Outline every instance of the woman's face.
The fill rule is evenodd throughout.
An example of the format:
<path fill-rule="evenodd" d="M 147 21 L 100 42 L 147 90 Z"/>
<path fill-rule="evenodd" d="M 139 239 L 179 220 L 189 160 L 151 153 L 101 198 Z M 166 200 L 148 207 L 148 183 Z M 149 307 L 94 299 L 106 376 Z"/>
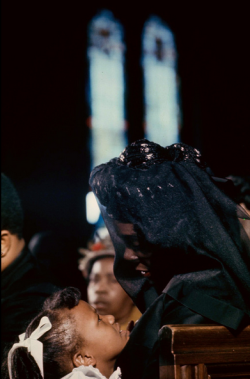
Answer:
<path fill-rule="evenodd" d="M 134 229 L 134 225 L 129 223 L 116 222 L 116 228 L 119 235 L 125 243 L 126 246 L 124 254 L 124 258 L 129 261 L 133 261 L 135 264 L 135 269 L 140 272 L 142 276 L 147 277 L 151 276 L 150 268 L 151 264 L 151 253 L 145 252 L 141 252 L 141 248 L 136 231 Z"/>
<path fill-rule="evenodd" d="M 82 338 L 84 347 L 83 348 L 85 352 L 95 357 L 97 367 L 107 364 L 115 360 L 115 359 L 125 346 L 129 338 L 129 331 L 120 331 L 120 327 L 118 323 L 115 323 L 114 317 L 110 315 L 102 316 L 99 315 L 94 308 L 84 301 L 80 300 L 78 305 L 70 310 L 76 321 L 76 327 L 78 332 Z"/>
<path fill-rule="evenodd" d="M 89 304 L 93 306 L 97 310 L 99 314 L 103 315 L 112 314 L 117 321 L 121 322 L 130 313 L 133 306 L 133 302 L 120 285 L 117 281 L 113 273 L 114 257 L 107 257 L 98 260 L 94 263 L 89 277 L 89 282 L 87 290 Z"/>

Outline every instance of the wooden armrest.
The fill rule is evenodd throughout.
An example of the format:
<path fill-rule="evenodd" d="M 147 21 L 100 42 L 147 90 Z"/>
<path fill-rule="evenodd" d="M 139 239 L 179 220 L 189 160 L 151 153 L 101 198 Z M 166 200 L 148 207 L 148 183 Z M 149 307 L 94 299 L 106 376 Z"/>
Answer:
<path fill-rule="evenodd" d="M 237 378 L 250 378 L 250 326 L 247 327 L 237 335 L 233 333 L 223 326 L 207 325 L 166 325 L 161 328 L 159 332 L 160 350 L 160 379 L 182 379 Z"/>

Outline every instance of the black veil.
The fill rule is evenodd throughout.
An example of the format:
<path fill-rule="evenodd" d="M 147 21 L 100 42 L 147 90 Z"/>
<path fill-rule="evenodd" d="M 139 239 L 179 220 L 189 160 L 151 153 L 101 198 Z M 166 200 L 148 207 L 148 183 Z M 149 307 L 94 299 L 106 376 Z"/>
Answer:
<path fill-rule="evenodd" d="M 233 195 L 233 185 L 230 180 L 215 177 L 200 155 L 199 151 L 184 144 L 175 144 L 165 148 L 146 140 L 140 140 L 127 147 L 119 157 L 95 168 L 91 173 L 90 184 L 97 198 L 103 217 L 111 236 L 116 252 L 114 272 L 117 279 L 143 313 L 162 291 L 192 310 L 221 324 L 236 329 L 250 316 L 250 242 L 237 217 L 249 219 L 248 215 L 231 199 Z M 139 271 L 135 270 L 137 261 L 125 259 L 127 251 L 141 260 L 150 261 L 151 278 L 142 277 Z M 124 228 L 130 231 L 124 233 Z"/>

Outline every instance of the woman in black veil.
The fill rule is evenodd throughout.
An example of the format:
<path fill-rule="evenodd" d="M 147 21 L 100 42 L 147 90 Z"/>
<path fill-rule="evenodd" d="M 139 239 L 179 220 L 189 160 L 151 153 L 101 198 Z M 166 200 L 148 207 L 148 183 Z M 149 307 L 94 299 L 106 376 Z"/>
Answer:
<path fill-rule="evenodd" d="M 131 334 L 130 340 L 116 363 L 121 367 L 123 378 L 157 378 L 159 370 L 157 336 L 161 326 L 167 324 L 221 324 L 236 332 L 250 323 L 250 241 L 237 218 L 250 219 L 244 210 L 232 200 L 233 183 L 229 180 L 215 177 L 202 158 L 198 150 L 181 143 L 164 148 L 146 140 L 139 140 L 126 148 L 119 157 L 95 168 L 91 173 L 90 184 L 97 198 L 103 217 L 112 239 L 116 253 L 114 271 L 116 278 L 143 314 L 141 318 Z"/>

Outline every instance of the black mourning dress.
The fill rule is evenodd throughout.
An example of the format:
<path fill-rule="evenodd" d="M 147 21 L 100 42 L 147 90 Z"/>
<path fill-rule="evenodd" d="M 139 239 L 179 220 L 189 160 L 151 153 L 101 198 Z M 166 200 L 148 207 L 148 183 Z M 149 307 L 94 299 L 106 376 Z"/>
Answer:
<path fill-rule="evenodd" d="M 145 140 L 140 140 L 127 147 L 119 157 L 97 167 L 91 173 L 90 184 L 97 198 L 104 220 L 109 231 L 116 251 L 114 270 L 116 278 L 143 314 L 133 331 L 127 345 L 117 360 L 117 365 L 121 367 L 123 379 L 140 378 L 158 378 L 159 366 L 157 336 L 161 326 L 167 324 L 220 324 L 236 331 L 250 323 L 250 241 L 239 221 L 239 217 L 249 219 L 242 209 L 225 194 L 232 190 L 230 181 L 214 177 L 212 172 L 203 161 L 199 151 L 184 144 L 176 144 L 165 148 Z M 136 270 L 139 261 L 148 266 L 150 273 L 142 273 Z"/>
<path fill-rule="evenodd" d="M 2 358 L 7 354 L 7 350 L 10 349 L 13 343 L 18 341 L 18 335 L 24 332 L 30 322 L 41 310 L 45 299 L 53 293 L 59 290 L 60 288 L 50 283 L 43 273 L 39 270 L 35 259 L 31 254 L 29 250 L 25 247 L 21 253 L 1 274 L 1 354 Z"/>

